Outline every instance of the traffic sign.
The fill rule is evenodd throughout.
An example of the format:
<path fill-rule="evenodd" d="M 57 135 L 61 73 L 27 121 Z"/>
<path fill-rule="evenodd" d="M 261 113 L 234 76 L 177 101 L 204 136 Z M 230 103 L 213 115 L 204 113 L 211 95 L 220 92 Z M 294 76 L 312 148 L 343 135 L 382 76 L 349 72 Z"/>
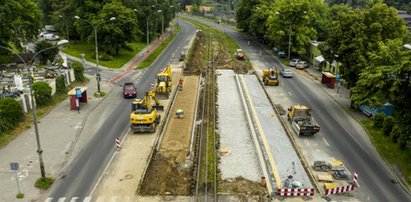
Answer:
<path fill-rule="evenodd" d="M 16 162 L 11 162 L 10 165 L 11 170 L 15 171 L 19 170 L 19 164 Z"/>
<path fill-rule="evenodd" d="M 82 92 L 80 88 L 76 88 L 76 97 L 78 98 L 82 97 Z"/>

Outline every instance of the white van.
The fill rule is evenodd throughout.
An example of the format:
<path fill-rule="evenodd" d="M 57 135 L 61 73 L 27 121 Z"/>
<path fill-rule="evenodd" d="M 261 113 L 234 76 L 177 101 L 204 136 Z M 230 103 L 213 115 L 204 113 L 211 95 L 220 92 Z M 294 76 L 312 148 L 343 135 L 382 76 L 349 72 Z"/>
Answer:
<path fill-rule="evenodd" d="M 59 36 L 51 33 L 45 33 L 47 34 L 43 34 L 43 38 L 46 40 L 52 41 L 59 40 Z"/>

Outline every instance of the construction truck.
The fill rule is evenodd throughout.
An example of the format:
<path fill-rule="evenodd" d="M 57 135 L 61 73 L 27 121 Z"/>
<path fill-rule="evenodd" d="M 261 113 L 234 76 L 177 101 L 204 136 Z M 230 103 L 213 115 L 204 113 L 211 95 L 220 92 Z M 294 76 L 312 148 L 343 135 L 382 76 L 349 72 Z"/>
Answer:
<path fill-rule="evenodd" d="M 271 68 L 269 69 L 265 69 L 263 70 L 263 74 L 262 79 L 264 84 L 267 85 L 271 85 L 278 86 L 279 84 L 279 80 L 278 75 L 279 77 L 279 71 L 275 68 Z"/>
<path fill-rule="evenodd" d="M 160 123 L 160 116 L 157 110 L 164 110 L 164 106 L 161 106 L 157 98 L 154 90 L 146 92 L 145 96 L 141 99 L 137 99 L 133 100 L 132 105 L 132 111 L 130 115 L 130 126 L 134 133 L 139 132 L 149 132 L 154 133 L 156 130 L 156 125 Z M 153 99 L 156 105 L 152 105 L 152 101 Z"/>
<path fill-rule="evenodd" d="M 171 65 L 168 65 L 164 70 L 157 74 L 156 80 L 156 94 L 160 96 L 161 96 L 165 95 L 167 99 L 168 98 L 171 91 L 172 85 Z"/>
<path fill-rule="evenodd" d="M 294 131 L 299 135 L 307 135 L 305 136 L 313 135 L 319 132 L 320 131 L 320 127 L 314 119 L 311 114 L 311 109 L 303 105 L 294 105 L 294 106 L 289 107 L 287 116 Z"/>

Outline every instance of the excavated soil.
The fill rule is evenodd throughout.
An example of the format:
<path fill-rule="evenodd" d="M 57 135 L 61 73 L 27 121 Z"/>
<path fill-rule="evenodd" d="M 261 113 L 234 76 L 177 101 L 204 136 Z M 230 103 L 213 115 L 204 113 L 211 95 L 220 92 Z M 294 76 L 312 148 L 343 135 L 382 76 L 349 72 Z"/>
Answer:
<path fill-rule="evenodd" d="M 186 76 L 184 79 L 183 90 L 178 92 L 175 102 L 170 112 L 170 118 L 168 122 L 157 154 L 155 160 L 152 161 L 147 171 L 146 176 L 140 190 L 141 195 L 188 195 L 190 194 L 192 178 L 192 171 L 191 162 L 189 158 L 192 126 L 194 121 L 195 105 L 199 79 L 197 76 Z M 184 118 L 177 118 L 175 113 L 178 109 L 182 109 L 184 112 Z"/>
<path fill-rule="evenodd" d="M 241 177 L 238 177 L 233 180 L 229 181 L 225 180 L 221 182 L 221 188 L 225 193 L 245 195 L 249 197 L 256 197 L 260 199 L 267 198 L 267 193 L 268 195 L 266 188 L 257 183 Z"/>

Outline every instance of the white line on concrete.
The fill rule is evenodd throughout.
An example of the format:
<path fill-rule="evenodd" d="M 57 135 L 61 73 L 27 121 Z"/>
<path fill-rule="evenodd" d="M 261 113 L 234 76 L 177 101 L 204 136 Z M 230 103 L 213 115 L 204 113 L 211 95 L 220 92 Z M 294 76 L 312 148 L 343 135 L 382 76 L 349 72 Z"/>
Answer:
<path fill-rule="evenodd" d="M 288 93 L 291 97 L 292 95 L 290 91 L 289 90 Z"/>
<path fill-rule="evenodd" d="M 330 146 L 328 142 L 327 142 L 325 138 L 322 138 L 324 142 L 325 142 L 327 146 Z"/>
<path fill-rule="evenodd" d="M 283 86 L 284 86 L 286 85 L 282 82 L 279 83 Z"/>

